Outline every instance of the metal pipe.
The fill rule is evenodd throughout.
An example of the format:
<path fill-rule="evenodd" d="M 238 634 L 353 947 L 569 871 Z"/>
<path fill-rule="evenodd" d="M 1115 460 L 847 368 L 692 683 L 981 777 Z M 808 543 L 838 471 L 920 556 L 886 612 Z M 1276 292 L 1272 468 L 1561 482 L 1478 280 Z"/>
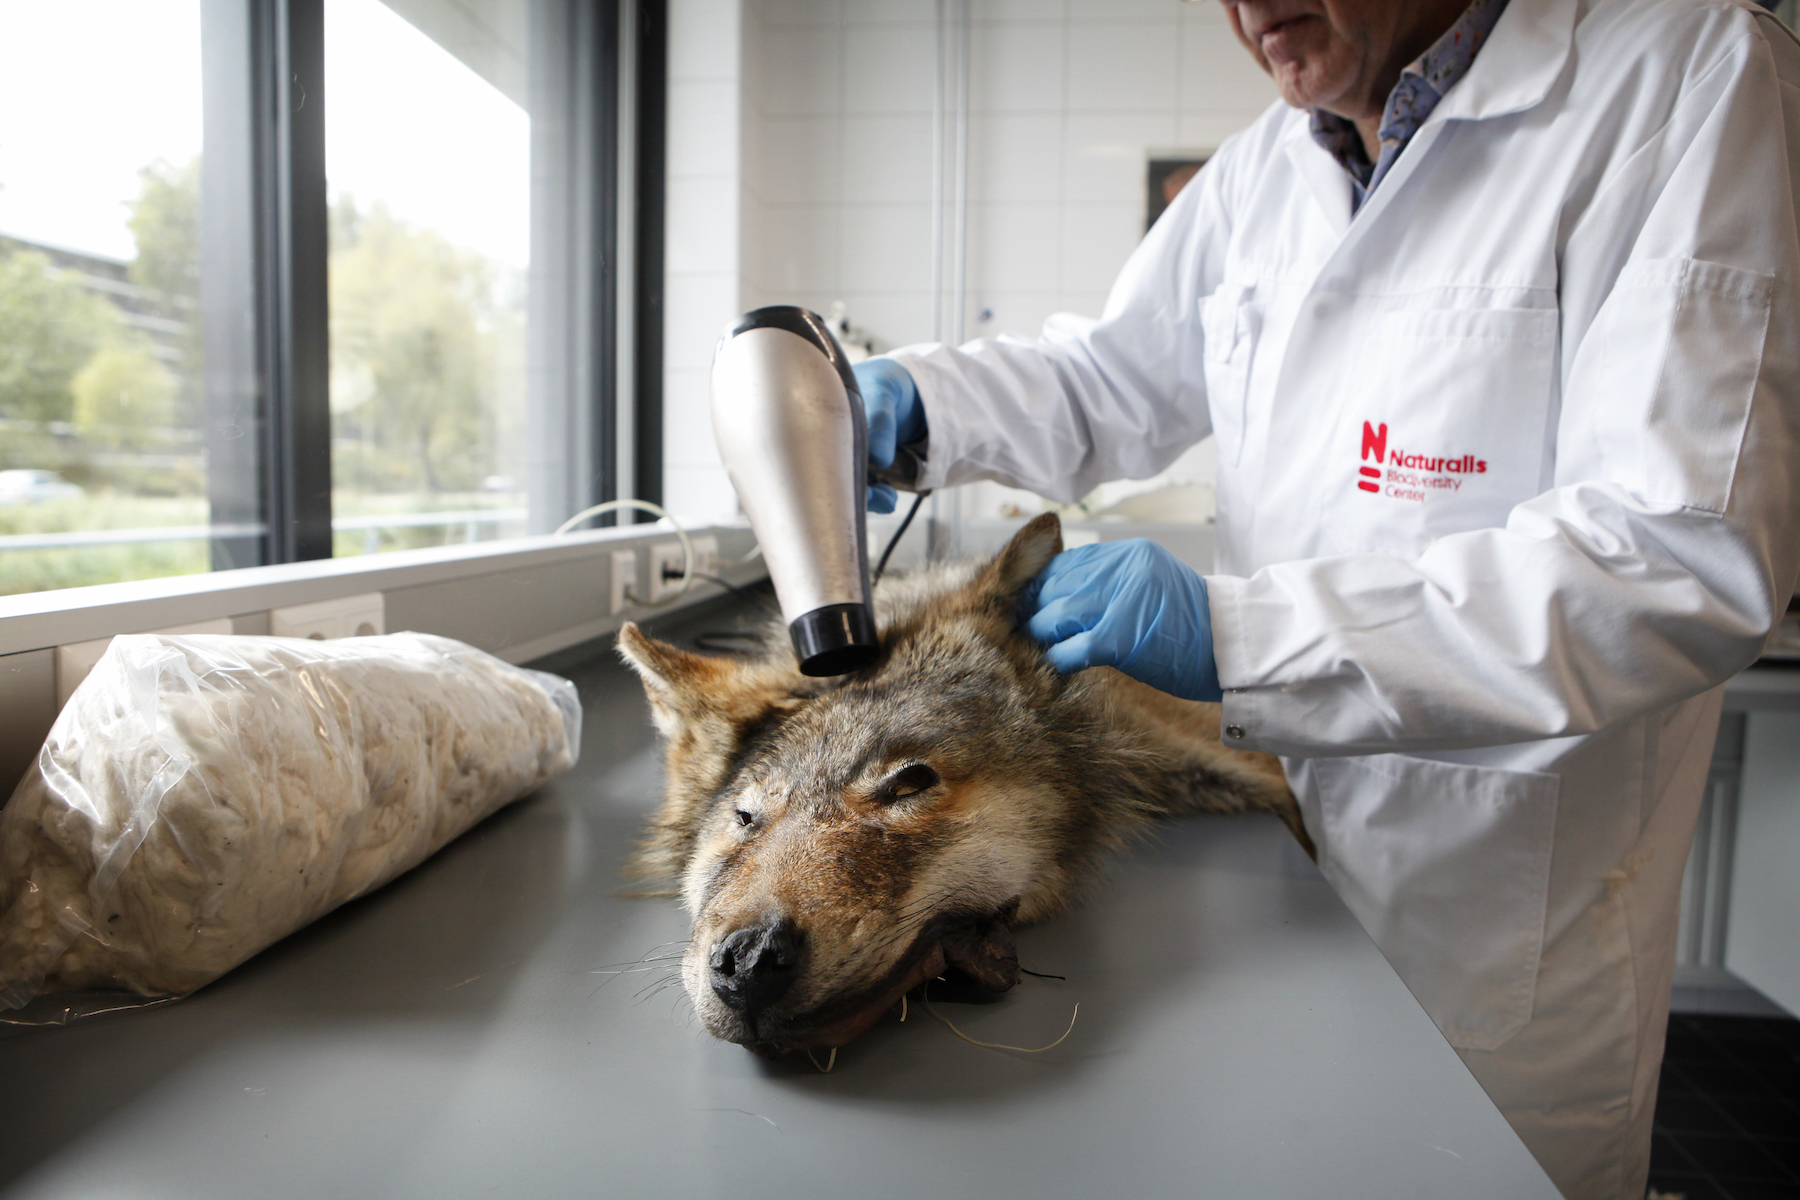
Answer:
<path fill-rule="evenodd" d="M 948 341 L 945 325 L 945 211 L 947 203 L 945 170 L 947 105 L 946 94 L 948 68 L 947 59 L 947 7 L 952 0 L 936 0 L 936 30 L 935 87 L 933 92 L 931 214 L 932 293 L 932 338 L 937 341 Z"/>
<path fill-rule="evenodd" d="M 970 25 L 967 0 L 950 0 L 955 13 L 954 42 L 955 127 L 952 201 L 953 217 L 953 250 L 951 324 L 951 340 L 960 344 L 965 338 L 968 203 L 967 190 L 969 114 L 968 110 Z"/>
<path fill-rule="evenodd" d="M 967 274 L 970 18 L 968 0 L 937 0 L 937 49 L 933 131 L 932 192 L 933 334 L 936 341 L 958 343 L 965 337 Z M 962 506 L 960 489 L 942 489 L 931 498 L 927 557 L 933 560 L 958 557 L 961 549 Z"/>

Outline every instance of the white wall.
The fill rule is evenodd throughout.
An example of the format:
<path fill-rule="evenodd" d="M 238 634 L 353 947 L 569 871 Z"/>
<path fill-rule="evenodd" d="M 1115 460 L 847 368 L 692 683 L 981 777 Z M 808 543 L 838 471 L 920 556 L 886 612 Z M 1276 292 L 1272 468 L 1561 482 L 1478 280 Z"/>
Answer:
<path fill-rule="evenodd" d="M 719 474 L 704 427 L 705 367 L 719 329 L 735 312 L 768 303 L 799 303 L 823 312 L 840 299 L 883 349 L 931 338 L 933 315 L 931 236 L 933 117 L 937 54 L 936 0 L 674 0 L 668 330 L 669 492 L 717 498 Z M 1143 233 L 1146 163 L 1151 155 L 1210 152 L 1274 101 L 1274 87 L 1235 40 L 1216 0 L 971 0 L 967 337 L 1035 332 L 1053 311 L 1098 315 L 1113 277 Z M 1187 465 L 1208 474 L 1204 450 Z M 1005 498 L 988 488 L 988 507 Z"/>

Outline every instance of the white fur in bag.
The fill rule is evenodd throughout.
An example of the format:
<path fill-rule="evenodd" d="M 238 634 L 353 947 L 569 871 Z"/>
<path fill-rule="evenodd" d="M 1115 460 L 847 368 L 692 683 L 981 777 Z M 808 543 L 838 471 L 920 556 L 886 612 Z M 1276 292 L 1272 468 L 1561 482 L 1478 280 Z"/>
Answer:
<path fill-rule="evenodd" d="M 339 905 L 392 880 L 500 808 L 574 765 L 581 711 L 570 682 L 516 667 L 457 641 L 416 633 L 325 642 L 269 637 L 128 635 L 117 638 L 62 711 L 34 765 L 0 815 L 0 1009 L 21 1007 L 39 992 L 122 990 L 153 996 L 189 993 Z"/>

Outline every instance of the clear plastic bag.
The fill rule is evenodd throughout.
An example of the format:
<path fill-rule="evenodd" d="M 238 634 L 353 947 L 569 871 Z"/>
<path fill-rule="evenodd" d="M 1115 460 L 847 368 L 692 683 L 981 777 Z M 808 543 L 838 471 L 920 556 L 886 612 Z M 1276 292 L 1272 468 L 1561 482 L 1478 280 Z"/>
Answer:
<path fill-rule="evenodd" d="M 117 637 L 59 715 L 37 760 L 0 814 L 0 1020 L 55 1021 L 138 997 L 172 997 L 193 991 L 318 917 L 402 874 L 489 815 L 575 765 L 582 712 L 571 682 L 513 666 L 457 641 L 418 633 L 325 641 L 265 637 L 129 635 Z"/>

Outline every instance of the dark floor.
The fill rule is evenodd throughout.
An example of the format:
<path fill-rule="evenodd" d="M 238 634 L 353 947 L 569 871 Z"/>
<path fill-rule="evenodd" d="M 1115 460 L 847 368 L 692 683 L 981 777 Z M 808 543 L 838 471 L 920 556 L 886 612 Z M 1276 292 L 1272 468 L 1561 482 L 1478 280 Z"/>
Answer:
<path fill-rule="evenodd" d="M 1650 1178 L 1652 1195 L 1682 1196 L 1691 1200 L 1800 1200 L 1800 1021 L 1790 1019 L 1672 1014 L 1657 1106 Z"/>

